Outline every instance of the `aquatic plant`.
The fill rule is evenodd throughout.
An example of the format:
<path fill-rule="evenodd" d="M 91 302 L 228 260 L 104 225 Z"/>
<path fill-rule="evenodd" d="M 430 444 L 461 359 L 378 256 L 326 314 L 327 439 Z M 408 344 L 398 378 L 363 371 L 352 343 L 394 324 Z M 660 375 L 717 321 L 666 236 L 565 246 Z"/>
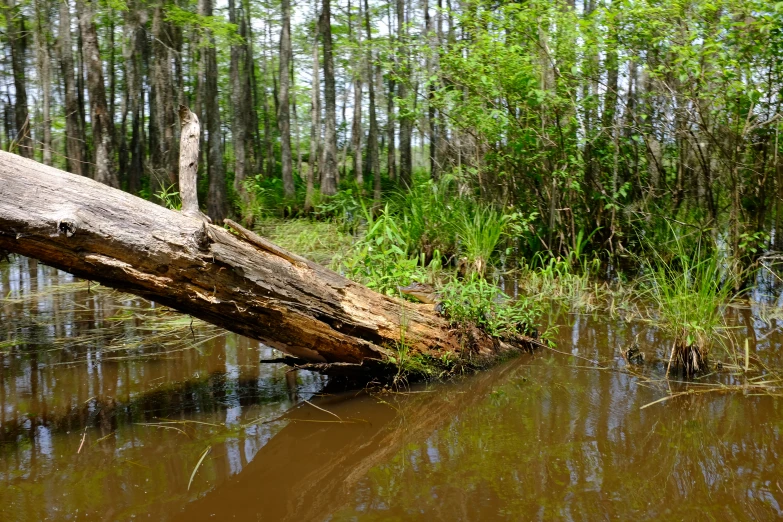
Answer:
<path fill-rule="evenodd" d="M 725 326 L 723 316 L 724 308 L 734 293 L 734 270 L 727 259 L 720 258 L 715 249 L 708 249 L 700 246 L 693 253 L 688 251 L 675 233 L 673 242 L 675 255 L 669 260 L 650 245 L 651 258 L 639 259 L 644 271 L 639 280 L 639 296 L 652 305 L 655 314 L 651 319 L 662 329 L 672 335 L 673 341 L 667 372 L 673 364 L 680 367 L 688 375 L 692 375 L 704 368 L 706 355 Z"/>

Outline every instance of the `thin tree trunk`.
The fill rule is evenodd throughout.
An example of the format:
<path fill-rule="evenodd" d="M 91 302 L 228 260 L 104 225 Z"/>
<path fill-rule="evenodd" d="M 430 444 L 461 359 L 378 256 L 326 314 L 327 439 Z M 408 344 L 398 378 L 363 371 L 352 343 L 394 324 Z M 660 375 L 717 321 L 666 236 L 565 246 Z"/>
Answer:
<path fill-rule="evenodd" d="M 289 199 L 294 197 L 295 191 L 292 167 L 292 156 L 291 149 L 289 97 L 291 41 L 290 28 L 290 21 L 291 11 L 290 0 L 281 0 L 282 20 L 280 40 L 279 79 L 279 99 L 278 124 L 281 140 L 281 152 L 282 176 L 284 192 L 284 196 Z"/>
<path fill-rule="evenodd" d="M 324 59 L 324 81 L 326 122 L 325 129 L 325 150 L 321 188 L 321 192 L 326 196 L 335 195 L 337 188 L 336 182 L 337 176 L 337 147 L 336 124 L 336 92 L 334 70 L 333 47 L 331 27 L 331 0 L 323 0 L 321 18 L 321 26 L 323 37 Z"/>
<path fill-rule="evenodd" d="M 176 121 L 174 102 L 173 81 L 171 70 L 171 43 L 168 23 L 164 21 L 163 4 L 158 2 L 153 11 L 152 34 L 152 42 L 153 62 L 151 74 L 151 82 L 154 88 L 155 110 L 154 116 L 155 120 L 151 168 L 150 191 L 155 194 L 176 182 L 176 171 L 174 159 L 177 157 L 174 137 Z M 163 204 L 162 199 L 156 202 Z"/>
<path fill-rule="evenodd" d="M 397 179 L 396 150 L 395 142 L 396 140 L 395 123 L 394 101 L 396 85 L 394 74 L 388 74 L 388 80 L 387 103 L 387 122 L 386 135 L 387 143 L 387 174 L 390 179 Z M 390 46 L 394 49 L 394 39 L 392 34 L 392 19 L 390 11 L 388 19 Z M 397 53 L 393 53 L 394 57 L 394 68 L 397 69 L 399 58 Z M 391 10 L 391 1 L 388 5 L 388 9 Z"/>
<path fill-rule="evenodd" d="M 114 167 L 113 124 L 108 109 L 97 32 L 94 21 L 93 0 L 79 0 L 76 7 L 80 17 L 80 24 L 83 41 L 83 51 L 84 61 L 87 65 L 87 85 L 90 99 L 91 117 L 95 163 L 95 180 L 115 188 L 119 187 L 119 179 Z"/>
<path fill-rule="evenodd" d="M 141 61 L 140 28 L 142 24 L 144 13 L 137 5 L 131 4 L 125 14 L 123 57 L 125 66 L 125 100 L 123 106 L 123 112 L 121 130 L 121 140 L 123 144 L 126 139 L 126 128 L 128 116 L 130 114 L 131 136 L 126 153 L 121 150 L 121 169 L 125 170 L 125 177 L 128 182 L 128 191 L 136 195 L 141 188 L 141 175 L 143 169 L 140 132 L 141 120 L 140 122 L 141 88 L 142 77 L 141 72 Z"/>
<path fill-rule="evenodd" d="M 357 70 L 354 76 L 354 93 L 353 106 L 352 131 L 352 140 L 351 147 L 353 155 L 353 171 L 357 185 L 361 188 L 364 182 L 363 174 L 362 155 L 362 138 L 363 134 L 362 123 L 362 79 L 361 70 Z M 358 69 L 363 61 L 359 49 L 356 56 L 355 65 Z M 360 30 L 356 30 L 356 43 L 357 47 L 361 45 Z M 358 13 L 361 15 L 361 5 Z"/>
<path fill-rule="evenodd" d="M 316 171 L 320 176 L 321 168 L 318 161 L 318 144 L 320 136 L 320 77 L 319 73 L 320 69 L 318 49 L 319 31 L 320 23 L 315 23 L 315 33 L 313 43 L 313 52 L 311 98 L 311 117 L 310 140 L 310 147 L 308 159 L 308 166 L 305 204 L 305 211 L 310 211 L 312 208 L 312 202 L 314 191 L 314 182 Z M 315 4 L 315 15 L 317 21 L 318 17 L 317 9 L 318 0 L 314 0 Z"/>
<path fill-rule="evenodd" d="M 207 30 L 204 36 L 205 44 L 202 51 L 205 55 L 204 100 L 204 110 L 207 119 L 208 173 L 209 184 L 207 204 L 208 214 L 215 224 L 221 225 L 227 216 L 228 208 L 221 140 L 221 126 L 217 82 L 218 71 L 214 36 Z M 200 13 L 204 16 L 213 16 L 212 0 L 200 0 Z"/>
<path fill-rule="evenodd" d="M 50 21 L 47 6 L 43 5 L 43 0 L 35 0 L 36 22 L 36 39 L 37 63 L 39 74 L 39 80 L 42 97 L 42 102 L 43 150 L 43 164 L 52 165 L 52 143 L 51 120 L 51 83 L 49 45 L 49 33 Z"/>
<path fill-rule="evenodd" d="M 366 62 L 366 67 L 368 82 L 369 112 L 369 127 L 367 141 L 367 167 L 374 181 L 373 197 L 375 206 L 380 205 L 381 191 L 381 181 L 378 148 L 378 127 L 376 111 L 374 65 L 372 39 L 372 31 L 369 13 L 369 0 L 364 0 L 364 13 L 367 45 Z"/>
<path fill-rule="evenodd" d="M 233 117 L 231 126 L 234 152 L 234 189 L 244 202 L 248 202 L 248 196 L 243 182 L 246 176 L 246 154 L 247 150 L 246 143 L 248 100 L 248 93 L 245 88 L 247 83 L 243 74 L 247 61 L 243 58 L 247 50 L 247 44 L 232 44 L 230 54 L 230 71 L 232 90 L 232 103 Z M 235 0 L 229 0 L 228 5 L 230 22 L 240 27 L 240 37 L 244 24 L 244 17 L 240 20 L 237 14 Z"/>
<path fill-rule="evenodd" d="M 412 166 L 413 162 L 412 151 L 412 143 L 413 119 L 408 110 L 400 108 L 400 135 L 399 139 L 400 159 L 399 181 L 405 187 L 410 187 L 412 182 Z M 397 0 L 397 19 L 398 41 L 397 53 L 400 57 L 400 65 L 397 74 L 403 78 L 399 85 L 399 97 L 403 103 L 407 103 L 408 91 L 407 81 L 409 73 L 410 61 L 407 48 L 407 34 L 405 18 L 405 0 Z"/>
<path fill-rule="evenodd" d="M 34 150 L 30 130 L 29 112 L 27 102 L 27 92 L 25 68 L 25 56 L 27 44 L 27 32 L 24 16 L 17 7 L 15 0 L 6 0 L 4 11 L 6 22 L 6 38 L 9 44 L 14 84 L 14 106 L 15 126 L 13 139 L 19 155 L 32 159 Z"/>

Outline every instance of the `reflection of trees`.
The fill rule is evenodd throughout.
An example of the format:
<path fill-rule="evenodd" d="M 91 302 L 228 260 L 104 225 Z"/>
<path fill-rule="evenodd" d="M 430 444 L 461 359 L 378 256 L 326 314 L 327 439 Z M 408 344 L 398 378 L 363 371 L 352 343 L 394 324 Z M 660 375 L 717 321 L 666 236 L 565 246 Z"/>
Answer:
<path fill-rule="evenodd" d="M 375 467 L 356 486 L 349 504 L 329 519 L 410 520 L 566 519 L 581 520 L 611 519 L 676 520 L 686 519 L 747 520 L 779 518 L 783 493 L 778 489 L 782 426 L 778 402 L 769 397 L 701 396 L 672 401 L 665 407 L 638 410 L 657 396 L 626 374 L 566 366 L 564 359 L 541 353 L 542 363 L 529 370 L 521 367 L 509 375 L 486 400 L 463 412 L 438 430 L 405 447 L 386 462 Z M 607 327 L 589 321 L 580 325 L 576 336 L 582 356 L 599 351 L 606 357 L 606 348 L 620 342 Z"/>
<path fill-rule="evenodd" d="M 441 386 L 429 393 L 356 397 L 354 393 L 317 401 L 317 405 L 351 422 L 340 422 L 334 417 L 305 404 L 288 416 L 293 419 L 300 419 L 289 424 L 271 439 L 241 473 L 201 499 L 188 506 L 178 519 L 183 520 L 248 519 L 305 521 L 322 519 L 353 498 L 355 488 L 374 467 L 381 466 L 409 444 L 415 444 L 452 419 L 481 401 L 508 370 L 507 366 L 471 378 L 457 385 Z"/>

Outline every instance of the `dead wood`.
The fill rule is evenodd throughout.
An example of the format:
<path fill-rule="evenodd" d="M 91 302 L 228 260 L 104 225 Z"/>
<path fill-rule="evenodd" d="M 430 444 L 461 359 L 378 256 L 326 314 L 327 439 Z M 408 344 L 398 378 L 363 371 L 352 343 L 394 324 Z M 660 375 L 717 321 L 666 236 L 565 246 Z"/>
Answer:
<path fill-rule="evenodd" d="M 81 277 L 147 298 L 261 342 L 310 363 L 347 363 L 355 365 L 383 361 L 394 354 L 403 333 L 410 356 L 421 354 L 437 358 L 449 352 L 467 361 L 489 359 L 516 348 L 476 330 L 470 332 L 468 346 L 463 345 L 465 337 L 450 329 L 448 321 L 424 305 L 419 305 L 382 295 L 277 246 L 233 222 L 227 222 L 239 235 L 182 213 L 173 211 L 105 185 L 5 152 L 0 152 L 0 249 L 28 256 Z"/>

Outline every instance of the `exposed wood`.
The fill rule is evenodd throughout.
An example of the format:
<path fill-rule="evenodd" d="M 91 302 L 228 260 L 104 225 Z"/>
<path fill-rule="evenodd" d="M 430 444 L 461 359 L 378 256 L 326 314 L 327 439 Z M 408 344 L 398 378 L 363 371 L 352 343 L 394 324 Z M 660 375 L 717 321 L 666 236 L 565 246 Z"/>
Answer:
<path fill-rule="evenodd" d="M 180 105 L 179 114 L 181 127 L 180 138 L 180 151 L 179 174 L 180 197 L 182 202 L 182 212 L 192 217 L 205 217 L 199 210 L 197 191 L 197 180 L 199 151 L 200 123 L 196 114 L 184 105 Z"/>
<path fill-rule="evenodd" d="M 286 353 L 313 363 L 360 363 L 381 360 L 396 354 L 402 334 L 410 357 L 418 353 L 438 357 L 450 352 L 474 362 L 516 348 L 475 329 L 462 337 L 428 306 L 413 304 L 376 293 L 325 268 L 291 254 L 231 222 L 241 237 L 218 227 L 79 176 L 73 175 L 6 152 L 0 152 L 0 248 L 31 257 L 78 276 L 145 297 L 219 326 L 263 342 Z M 459 340 L 471 339 L 466 348 Z"/>

